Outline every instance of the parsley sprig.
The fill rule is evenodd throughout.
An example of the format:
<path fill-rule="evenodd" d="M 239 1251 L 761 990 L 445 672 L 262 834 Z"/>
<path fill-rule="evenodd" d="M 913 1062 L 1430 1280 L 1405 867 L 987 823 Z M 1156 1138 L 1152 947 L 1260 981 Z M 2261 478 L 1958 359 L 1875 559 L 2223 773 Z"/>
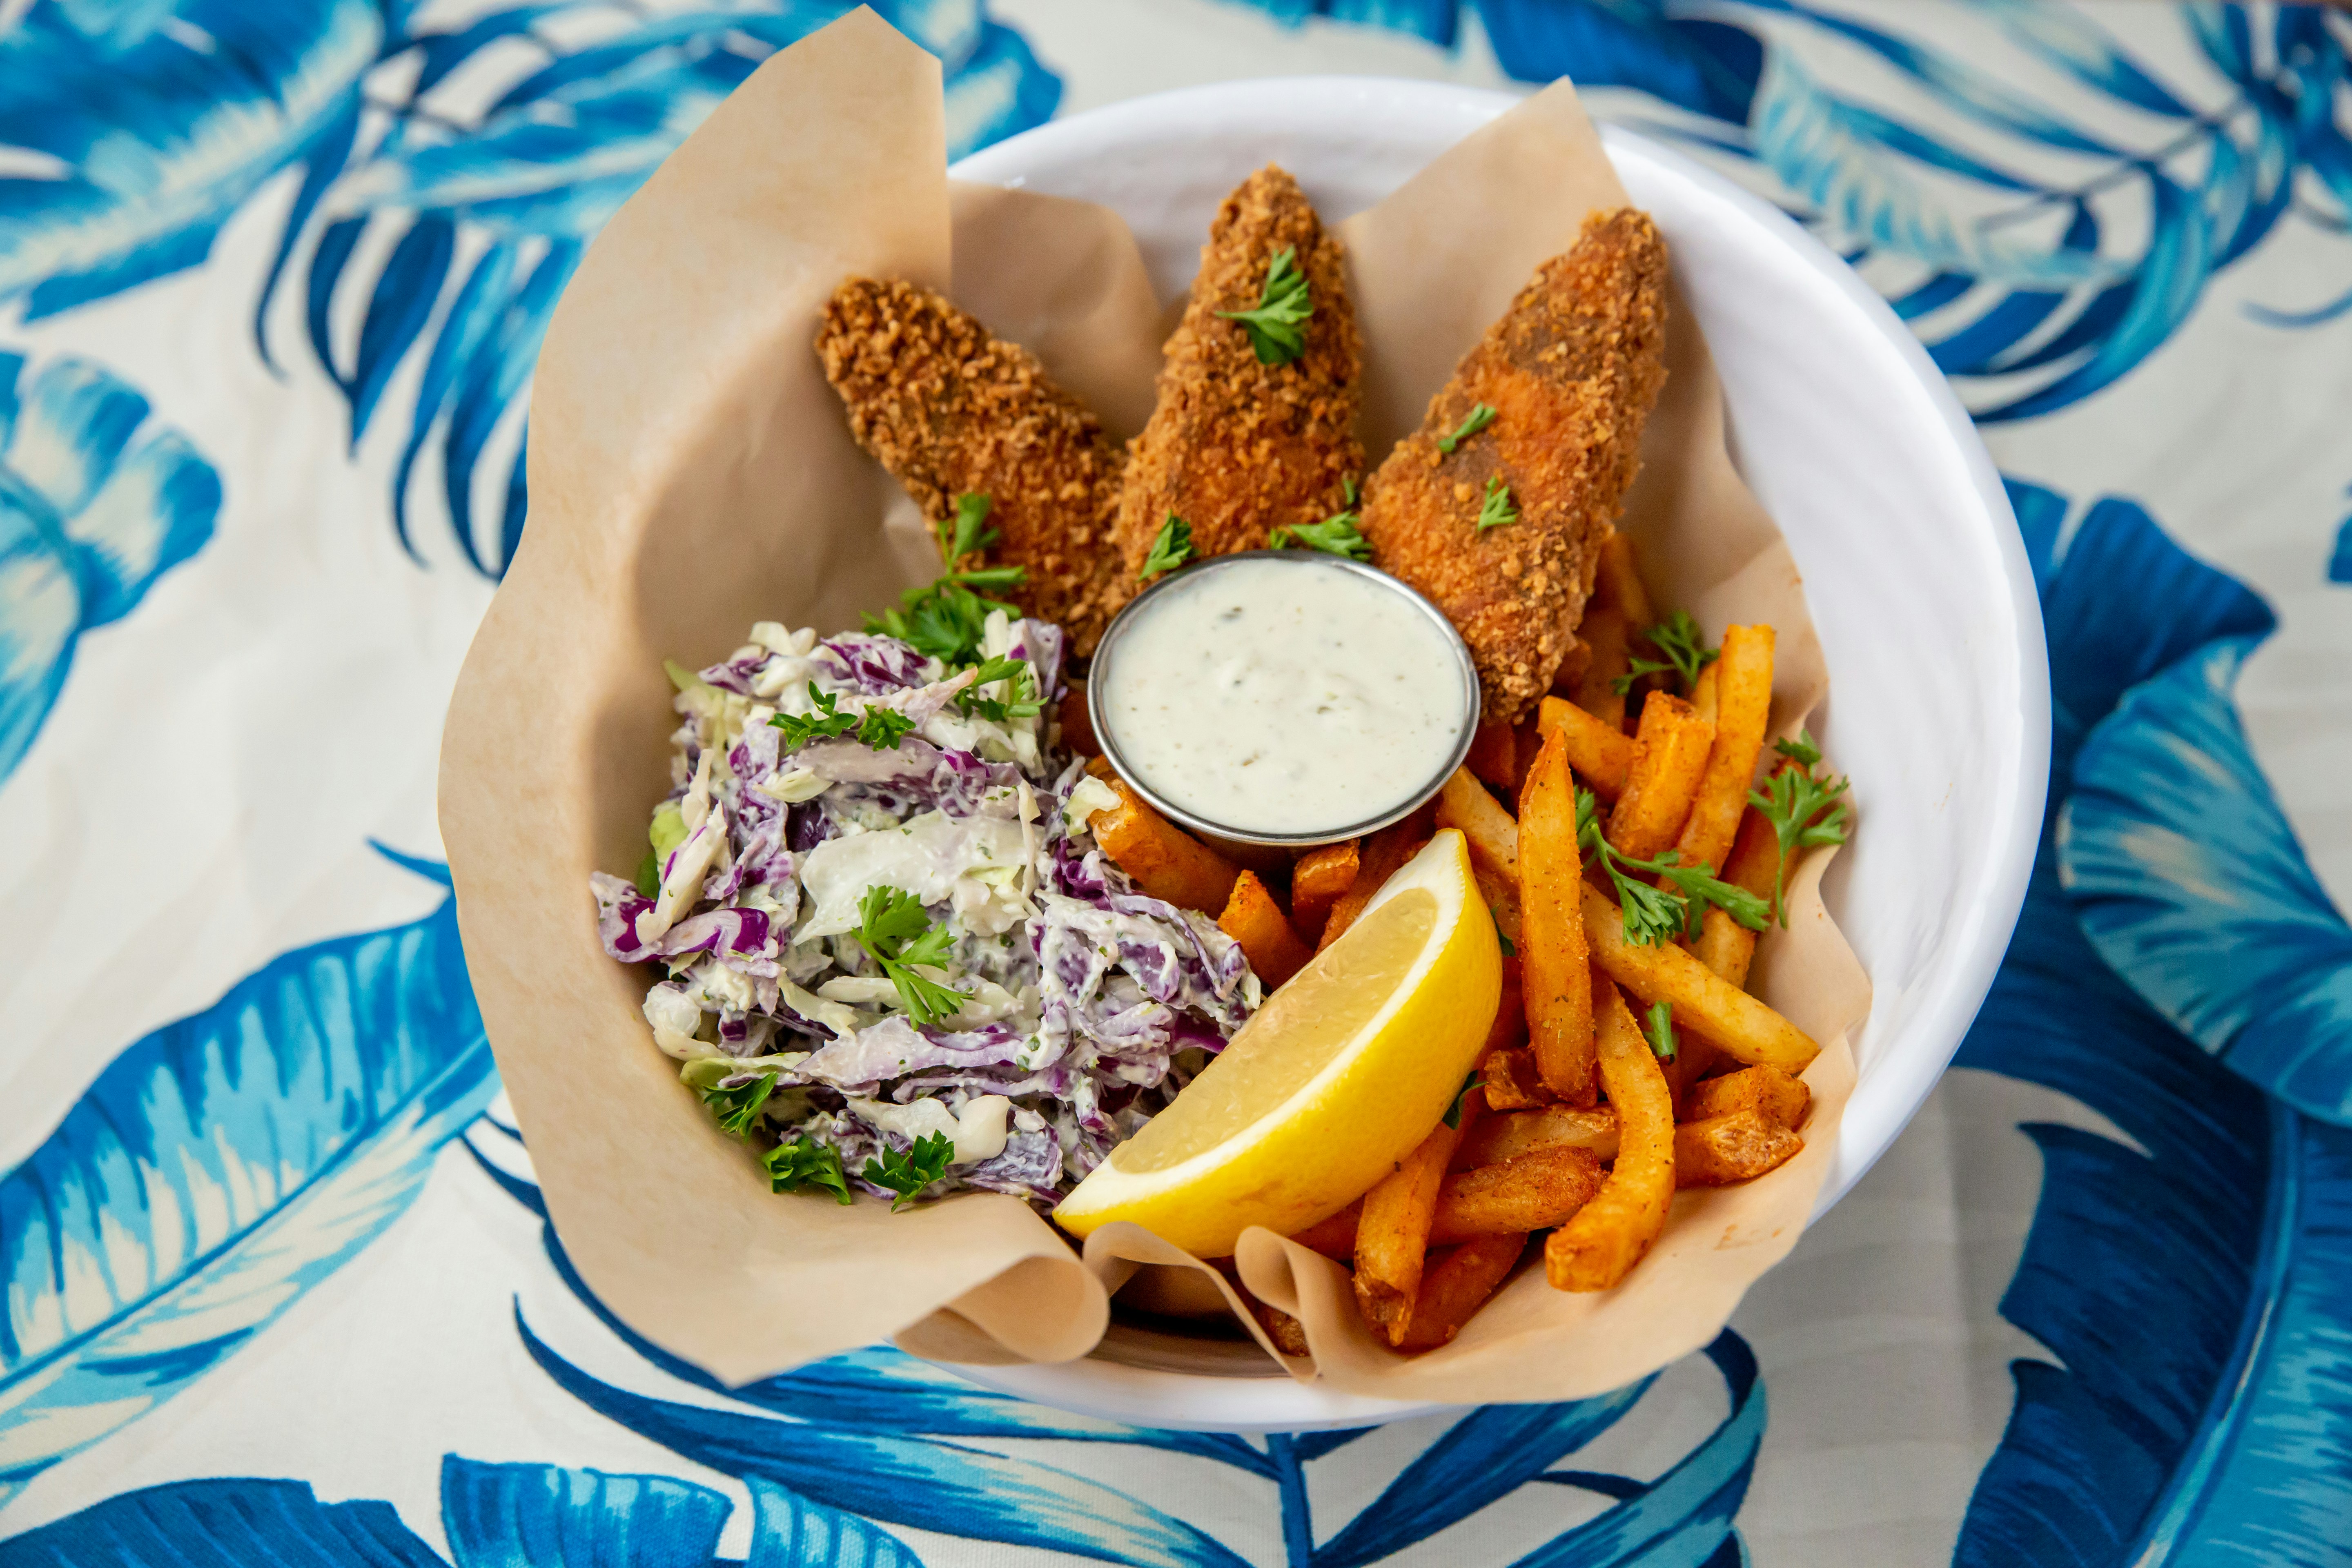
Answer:
<path fill-rule="evenodd" d="M 1718 658 L 1721 650 L 1706 647 L 1704 631 L 1687 611 L 1677 610 L 1666 620 L 1653 626 L 1641 635 L 1664 658 L 1655 660 L 1636 656 L 1630 659 L 1628 672 L 1612 680 L 1612 689 L 1620 697 L 1628 694 L 1633 683 L 1644 675 L 1674 671 L 1686 694 L 1696 683 L 1701 668 Z"/>
<path fill-rule="evenodd" d="M 945 563 L 951 568 L 955 563 L 968 555 L 982 552 L 1001 541 L 1001 531 L 985 524 L 992 508 L 992 497 L 982 493 L 965 493 L 954 498 L 952 518 L 942 521 L 938 531 Z"/>
<path fill-rule="evenodd" d="M 1304 547 L 1369 563 L 1372 557 L 1371 546 L 1360 531 L 1360 513 L 1345 510 L 1319 522 L 1276 527 L 1268 533 L 1268 547 L 1275 549 Z"/>
<path fill-rule="evenodd" d="M 1603 836 L 1596 801 L 1590 792 L 1579 790 L 1577 796 L 1577 840 L 1588 861 L 1596 858 L 1616 889 L 1625 939 L 1639 945 L 1654 945 L 1698 935 L 1706 905 L 1722 908 L 1734 921 L 1752 931 L 1762 931 L 1769 922 L 1769 907 L 1762 898 L 1717 878 L 1709 865 L 1682 866 L 1679 849 L 1669 848 L 1650 858 L 1633 858 L 1616 850 Z M 1665 887 L 1641 879 L 1662 878 Z"/>
<path fill-rule="evenodd" d="M 740 1139 L 747 1138 L 761 1111 L 775 1089 L 774 1074 L 762 1074 L 751 1082 L 734 1088 L 698 1086 L 697 1091 L 706 1106 L 709 1108 L 722 1130 Z"/>
<path fill-rule="evenodd" d="M 933 923 L 914 894 L 884 883 L 868 887 L 859 904 L 860 924 L 850 933 L 891 981 L 907 1012 L 919 1023 L 934 1026 L 960 1011 L 966 996 L 952 987 L 927 978 L 915 971 L 915 965 L 944 966 L 950 955 L 951 939 L 946 926 Z"/>
<path fill-rule="evenodd" d="M 1313 313 L 1308 281 L 1297 266 L 1295 247 L 1286 247 L 1272 256 L 1257 306 L 1248 310 L 1215 312 L 1218 316 L 1239 322 L 1246 331 L 1260 363 L 1271 365 L 1285 364 L 1301 358 L 1305 346 L 1305 326 Z"/>
<path fill-rule="evenodd" d="M 835 695 L 820 691 L 812 681 L 806 686 L 813 710 L 807 714 L 775 713 L 769 723 L 783 731 L 785 746 L 795 749 L 814 740 L 851 734 L 873 750 L 889 750 L 915 728 L 913 721 L 905 714 L 886 708 L 871 707 L 855 714 L 839 712 Z"/>
<path fill-rule="evenodd" d="M 1193 549 L 1191 525 L 1171 511 L 1156 536 L 1139 574 L 1139 581 L 1147 581 L 1181 566 L 1192 558 Z"/>
<path fill-rule="evenodd" d="M 1473 1089 L 1483 1087 L 1484 1082 L 1475 1068 L 1465 1078 L 1443 1119 L 1444 1124 L 1450 1129 L 1460 1128 L 1465 1099 Z"/>
<path fill-rule="evenodd" d="M 921 653 L 952 667 L 980 662 L 988 614 L 1000 609 L 1014 619 L 1023 614 L 1017 606 L 983 596 L 974 590 L 1004 590 L 1025 584 L 1026 569 L 1018 565 L 955 571 L 952 563 L 1000 542 L 1001 532 L 985 525 L 993 500 L 985 494 L 969 493 L 956 497 L 953 518 L 940 525 L 940 542 L 950 569 L 929 585 L 906 592 L 898 607 L 864 616 L 864 630 L 905 640 Z"/>
<path fill-rule="evenodd" d="M 761 1163 L 769 1173 L 773 1193 L 793 1192 L 811 1185 L 833 1192 L 840 1205 L 853 1203 L 838 1149 L 803 1134 L 788 1143 L 780 1143 L 764 1157 Z"/>
<path fill-rule="evenodd" d="M 943 1176 L 953 1154 L 954 1143 L 945 1133 L 934 1132 L 914 1142 L 911 1150 L 904 1153 L 885 1145 L 877 1158 L 869 1160 L 861 1173 L 862 1179 L 898 1194 L 892 1205 L 894 1213 L 910 1206 L 922 1191 Z"/>
<path fill-rule="evenodd" d="M 1650 1005 L 1643 1032 L 1656 1058 L 1663 1063 L 1672 1063 L 1677 1055 L 1677 1044 L 1673 1024 L 1671 1005 L 1667 1001 L 1660 1000 Z"/>
<path fill-rule="evenodd" d="M 1835 799 L 1846 791 L 1849 780 L 1842 776 L 1832 781 L 1816 777 L 1812 771 L 1822 756 L 1807 732 L 1801 731 L 1796 742 L 1778 741 L 1775 748 L 1797 764 L 1774 773 L 1765 791 L 1750 791 L 1749 800 L 1776 832 L 1780 853 L 1771 907 L 1784 929 L 1788 920 L 1785 900 L 1785 872 L 1795 852 L 1802 848 L 1847 843 L 1851 831 L 1849 805 Z"/>
<path fill-rule="evenodd" d="M 1497 475 L 1488 479 L 1481 502 L 1480 511 L 1475 523 L 1475 532 L 1482 534 L 1491 529 L 1511 525 L 1520 521 L 1520 513 L 1507 485 Z"/>
<path fill-rule="evenodd" d="M 1032 668 L 1027 661 L 1001 656 L 986 660 L 977 668 L 973 680 L 956 695 L 957 705 L 964 713 L 1001 722 L 1038 714 L 1043 710 Z M 978 695 L 981 687 L 1009 679 L 1013 685 L 1010 697 L 996 700 Z"/>
<path fill-rule="evenodd" d="M 1485 428 L 1496 419 L 1497 411 L 1492 406 L 1482 402 L 1475 405 L 1456 428 L 1449 435 L 1440 437 L 1436 444 L 1442 453 L 1451 455 L 1460 444 Z"/>

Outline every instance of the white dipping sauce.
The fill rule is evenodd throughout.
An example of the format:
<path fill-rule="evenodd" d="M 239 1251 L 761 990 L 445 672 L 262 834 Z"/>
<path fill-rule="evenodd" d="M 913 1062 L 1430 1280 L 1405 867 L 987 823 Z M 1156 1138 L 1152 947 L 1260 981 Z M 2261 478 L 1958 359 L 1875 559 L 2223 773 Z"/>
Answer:
<path fill-rule="evenodd" d="M 1108 663 L 1097 663 L 1089 700 L 1133 783 L 1181 810 L 1238 835 L 1287 836 L 1344 831 L 1433 791 L 1473 717 L 1458 643 L 1403 589 L 1305 555 L 1229 560 L 1187 574 L 1132 610 Z"/>

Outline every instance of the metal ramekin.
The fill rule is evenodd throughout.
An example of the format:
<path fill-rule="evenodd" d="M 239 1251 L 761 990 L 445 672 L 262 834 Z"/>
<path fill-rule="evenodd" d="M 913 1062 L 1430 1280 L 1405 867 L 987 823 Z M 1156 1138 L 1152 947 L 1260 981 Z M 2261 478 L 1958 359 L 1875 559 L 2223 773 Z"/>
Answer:
<path fill-rule="evenodd" d="M 1089 693 L 1114 668 L 1123 635 L 1154 595 L 1244 561 L 1273 561 L 1288 570 L 1350 573 L 1373 583 L 1416 607 L 1437 628 L 1455 658 L 1460 682 L 1465 722 L 1443 765 L 1381 814 L 1326 831 L 1284 834 L 1245 832 L 1184 809 L 1157 792 L 1127 763 L 1106 712 L 1097 707 L 1093 713 L 1094 734 L 1119 779 L 1164 816 L 1217 845 L 1262 848 L 1306 848 L 1359 837 L 1400 821 L 1433 796 L 1465 759 L 1472 745 L 1481 707 L 1480 686 L 1471 651 L 1443 612 L 1433 603 L 1401 581 L 1371 566 L 1340 556 L 1304 549 L 1251 551 L 1208 558 L 1163 575 L 1138 594 L 1113 619 L 1097 646 L 1089 672 Z"/>

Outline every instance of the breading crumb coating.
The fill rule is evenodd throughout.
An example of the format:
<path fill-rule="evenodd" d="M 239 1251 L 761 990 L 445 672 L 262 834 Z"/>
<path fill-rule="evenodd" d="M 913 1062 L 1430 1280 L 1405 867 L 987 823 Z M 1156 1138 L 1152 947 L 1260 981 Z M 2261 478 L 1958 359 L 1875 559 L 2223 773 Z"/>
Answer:
<path fill-rule="evenodd" d="M 992 337 L 979 321 L 932 291 L 898 280 L 851 279 L 837 289 L 825 308 L 816 346 L 827 379 L 841 396 L 856 442 L 898 479 L 936 528 L 951 518 L 956 496 L 982 492 L 993 500 L 988 521 L 1003 537 L 987 553 L 987 564 L 1025 567 L 1026 584 L 1003 594 L 1028 615 L 1064 626 L 1077 654 L 1088 653 L 1129 591 L 1112 533 L 1124 456 L 1090 412 L 1052 382 L 1027 350 Z"/>
<path fill-rule="evenodd" d="M 1477 660 L 1487 721 L 1516 722 L 1550 685 L 1590 594 L 1597 558 L 1638 469 L 1641 433 L 1664 380 L 1666 251 L 1647 215 L 1622 208 L 1588 216 L 1575 248 L 1545 263 L 1433 401 L 1421 428 L 1402 441 L 1366 484 L 1362 524 L 1377 563 L 1438 603 L 1464 636 Z M 1475 525 L 1490 479 L 1507 485 L 1520 521 L 1480 533 Z M 1492 424 L 1446 455 L 1437 446 L 1481 402 L 1497 411 Z"/>
<path fill-rule="evenodd" d="M 1171 512 L 1190 523 L 1196 557 L 1265 547 L 1271 527 L 1318 522 L 1347 508 L 1345 483 L 1363 471 L 1363 452 L 1357 432 L 1362 350 L 1346 280 L 1343 253 L 1290 174 L 1269 164 L 1227 197 L 1214 220 L 1183 319 L 1166 344 L 1152 416 L 1133 444 L 1118 515 L 1118 537 L 1130 577 L 1140 568 L 1166 519 Z M 1256 308 L 1275 254 L 1292 247 L 1312 303 L 1301 357 L 1284 364 L 1261 364 L 1244 324 L 1215 313 Z"/>

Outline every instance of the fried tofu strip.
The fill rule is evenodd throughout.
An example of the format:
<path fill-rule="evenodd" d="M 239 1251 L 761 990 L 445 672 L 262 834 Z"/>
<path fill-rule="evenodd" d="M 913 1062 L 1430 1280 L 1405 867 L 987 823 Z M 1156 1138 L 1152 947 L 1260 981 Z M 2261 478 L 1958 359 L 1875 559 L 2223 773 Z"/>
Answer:
<path fill-rule="evenodd" d="M 1355 431 L 1360 399 L 1361 349 L 1340 249 L 1289 174 L 1268 164 L 1228 195 L 1213 224 L 1184 316 L 1166 344 L 1152 416 L 1135 442 L 1118 502 L 1118 536 L 1131 583 L 1171 513 L 1189 523 L 1195 558 L 1264 547 L 1271 527 L 1318 522 L 1348 508 L 1346 484 L 1364 469 L 1363 451 Z M 1263 364 L 1243 323 L 1217 313 L 1257 309 L 1274 258 L 1286 247 L 1307 280 L 1310 307 L 1302 354 L 1286 363 Z"/>
<path fill-rule="evenodd" d="M 900 280 L 850 279 L 828 300 L 815 346 L 827 378 L 842 399 L 855 439 L 902 484 L 937 531 L 950 523 L 957 496 L 973 492 L 992 498 L 988 521 L 1003 537 L 986 554 L 987 565 L 1024 567 L 1026 582 L 1002 594 L 1030 616 L 1062 625 L 1077 654 L 1087 654 L 1128 594 L 1131 574 L 1121 571 L 1112 531 L 1124 455 L 1089 411 L 1051 381 L 1029 352 L 992 336 L 982 323 L 936 293 Z"/>
<path fill-rule="evenodd" d="M 1425 594 L 1445 611 L 1475 652 L 1487 720 L 1513 723 L 1552 685 L 1595 577 L 1601 551 L 1639 466 L 1638 441 L 1664 380 L 1666 251 L 1651 219 L 1632 208 L 1590 216 L 1575 248 L 1545 263 L 1432 402 L 1422 427 L 1402 442 L 1366 484 L 1361 524 L 1379 564 Z M 1482 530 L 1477 525 L 1493 481 L 1507 489 L 1518 521 Z M 1439 447 L 1481 403 L 1496 410 L 1492 422 L 1446 453 Z"/>

